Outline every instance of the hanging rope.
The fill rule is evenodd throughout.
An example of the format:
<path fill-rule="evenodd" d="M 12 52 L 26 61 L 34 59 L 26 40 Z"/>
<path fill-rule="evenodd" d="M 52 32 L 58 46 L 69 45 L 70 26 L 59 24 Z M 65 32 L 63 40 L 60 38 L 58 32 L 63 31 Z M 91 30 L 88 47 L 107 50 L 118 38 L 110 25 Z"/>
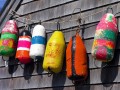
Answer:
<path fill-rule="evenodd" d="M 110 7 L 107 7 L 107 11 L 106 8 L 102 9 L 97 12 L 87 15 L 82 17 L 82 19 L 86 19 L 86 18 L 97 14 L 106 10 L 107 13 L 109 9 L 110 11 L 110 8 L 112 12 L 113 12 L 112 8 L 119 5 L 119 3 L 116 5 L 114 5 Z M 14 16 L 16 16 L 13 18 L 26 18 L 24 17 L 20 17 L 22 16 L 18 14 L 14 11 L 11 12 L 13 13 L 9 13 Z M 68 22 L 77 21 L 79 19 L 71 19 L 72 16 L 71 15 L 70 19 L 65 21 L 66 20 L 62 20 L 60 23 Z M 51 23 L 52 24 L 53 23 L 54 24 L 58 22 L 56 21 L 44 21 L 40 23 Z M 39 22 L 37 20 L 29 19 L 27 20 L 29 20 L 33 23 Z M 81 11 L 81 9 L 79 8 L 75 8 L 72 13 L 73 14 L 76 9 L 80 9 L 80 13 Z"/>
<path fill-rule="evenodd" d="M 75 10 L 79 9 L 80 11 L 79 17 L 83 17 L 81 18 L 84 19 L 84 20 L 91 16 L 95 15 L 101 12 L 106 11 L 107 12 L 111 10 L 113 12 L 112 8 L 116 6 L 119 6 L 120 3 L 113 5 L 109 7 L 105 8 L 102 9 L 97 12 L 90 14 L 82 16 L 81 13 L 81 9 L 79 8 L 75 8 L 70 16 L 71 17 L 67 20 L 62 20 L 64 19 L 59 20 L 58 18 L 60 24 L 67 22 L 71 22 L 74 21 L 78 22 L 78 18 L 76 19 L 72 19 L 72 14 L 74 14 Z M 41 24 L 45 23 L 48 24 L 56 24 L 59 22 L 57 21 L 44 21 L 38 20 L 40 21 L 34 20 L 30 18 L 30 19 L 27 20 L 31 21 L 31 25 L 34 24 L 38 23 Z M 19 20 L 17 20 L 16 18 L 20 18 L 24 19 L 27 17 L 20 17 L 22 16 L 18 14 L 14 11 L 13 11 L 9 14 L 14 16 L 13 19 L 14 17 L 16 20 L 17 21 L 24 24 L 27 23 Z M 47 33 L 51 33 L 55 30 L 51 29 L 47 29 L 45 30 L 49 32 Z M 116 12 L 115 15 L 119 14 L 120 12 Z M 62 29 L 62 31 L 66 31 L 66 29 Z M 81 27 L 83 24 L 80 24 Z M 79 28 L 82 29 L 82 28 L 83 27 Z M 76 27 L 75 25 L 74 27 Z M 75 30 L 74 28 L 73 30 Z M 29 15 L 30 15 L 30 14 L 29 13 Z M 60 17 L 60 16 L 59 15 L 59 17 Z M 118 17 L 118 16 L 117 15 L 117 17 Z M 85 23 L 84 22 L 84 24 L 85 24 Z M 72 28 L 72 27 L 71 26 L 71 28 Z M 87 28 L 87 27 L 86 26 L 86 28 Z M 68 27 L 68 29 L 69 29 L 69 28 Z M 84 27 L 84 29 L 85 29 L 85 28 Z"/>

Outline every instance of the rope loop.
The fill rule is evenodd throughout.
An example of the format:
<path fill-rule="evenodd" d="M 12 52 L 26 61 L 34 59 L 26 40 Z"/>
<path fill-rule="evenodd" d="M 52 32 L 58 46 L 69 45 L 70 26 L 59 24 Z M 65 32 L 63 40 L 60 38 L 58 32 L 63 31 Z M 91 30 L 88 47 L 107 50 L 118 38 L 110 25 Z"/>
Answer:
<path fill-rule="evenodd" d="M 2 55 L 2 60 L 5 61 L 9 61 L 7 60 L 5 60 L 3 56 Z"/>
<path fill-rule="evenodd" d="M 53 73 L 50 68 L 49 66 L 48 69 L 49 70 L 48 73 L 48 77 L 50 77 L 54 74 Z"/>
<path fill-rule="evenodd" d="M 97 68 L 101 68 L 102 69 L 108 66 L 108 60 L 104 66 L 100 67 L 96 64 L 96 60 L 94 58 L 94 66 Z"/>
<path fill-rule="evenodd" d="M 20 66 L 23 70 L 25 68 L 20 64 Z"/>
<path fill-rule="evenodd" d="M 113 8 L 112 7 L 108 7 L 106 11 L 107 14 L 110 10 L 113 15 Z"/>
<path fill-rule="evenodd" d="M 57 25 L 57 30 L 60 30 L 60 22 L 58 20 Z"/>

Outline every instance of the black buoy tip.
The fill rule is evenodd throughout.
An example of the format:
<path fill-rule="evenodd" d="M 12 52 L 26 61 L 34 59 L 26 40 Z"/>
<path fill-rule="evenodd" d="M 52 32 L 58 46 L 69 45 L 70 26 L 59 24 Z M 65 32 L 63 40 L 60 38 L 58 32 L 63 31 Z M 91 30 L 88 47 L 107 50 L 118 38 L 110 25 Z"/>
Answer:
<path fill-rule="evenodd" d="M 32 37 L 31 33 L 29 31 L 25 30 L 23 30 L 20 34 L 20 36 L 28 36 Z"/>

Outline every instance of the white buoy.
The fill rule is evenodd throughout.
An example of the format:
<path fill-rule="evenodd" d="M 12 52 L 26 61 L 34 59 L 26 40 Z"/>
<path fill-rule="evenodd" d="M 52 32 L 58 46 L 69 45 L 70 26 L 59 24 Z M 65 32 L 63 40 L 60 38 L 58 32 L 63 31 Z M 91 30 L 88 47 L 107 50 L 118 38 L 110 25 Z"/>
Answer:
<path fill-rule="evenodd" d="M 46 40 L 45 41 L 46 37 L 46 32 L 44 26 L 40 25 L 36 25 L 33 30 L 32 35 L 32 40 L 30 50 L 30 57 L 34 59 L 37 57 L 43 57 L 44 55 L 45 50 L 45 46 Z"/>

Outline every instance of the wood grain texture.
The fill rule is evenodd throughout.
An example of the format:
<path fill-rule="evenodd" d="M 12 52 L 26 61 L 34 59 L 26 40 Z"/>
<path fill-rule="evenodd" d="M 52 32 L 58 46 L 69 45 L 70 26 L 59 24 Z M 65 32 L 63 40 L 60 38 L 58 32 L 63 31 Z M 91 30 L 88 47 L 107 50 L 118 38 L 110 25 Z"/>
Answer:
<path fill-rule="evenodd" d="M 75 9 L 71 9 L 67 7 L 67 4 L 65 8 L 65 6 L 61 7 L 57 8 L 59 7 L 47 9 L 42 11 L 30 14 L 32 19 L 35 20 L 35 23 L 39 22 L 40 20 L 43 21 L 57 21 L 59 19 L 59 15 L 60 16 L 62 20 L 67 21 L 70 19 L 71 14 L 72 13 L 73 13 L 71 21 L 72 20 L 73 20 L 75 21 L 73 21 L 69 22 L 65 22 L 60 24 L 62 29 L 65 29 L 70 27 L 74 27 L 78 25 L 78 24 L 75 20 L 79 19 L 78 18 L 79 16 L 79 10 L 75 10 L 74 14 L 73 11 Z M 105 7 L 90 9 L 92 10 L 85 11 L 88 9 L 83 10 L 82 14 L 81 12 L 82 17 L 87 17 L 82 20 L 85 20 L 85 24 L 93 23 L 94 22 L 98 22 L 105 13 L 108 6 L 103 6 Z M 56 28 L 56 23 L 51 23 L 53 24 L 49 23 L 42 23 L 42 25 L 44 25 L 46 29 L 48 29 L 55 30 Z M 119 11 L 119 10 L 118 6 L 114 6 L 114 5 L 118 5 L 117 4 L 114 4 L 110 5 L 115 7 L 113 7 L 114 13 L 115 13 Z M 94 15 L 88 17 L 88 15 L 90 15 L 99 11 L 103 10 L 103 9 L 105 10 L 101 12 Z M 21 27 L 24 25 L 22 23 L 18 23 L 18 26 Z M 24 20 L 20 18 L 20 20 L 18 17 L 18 20 L 23 21 L 24 21 Z M 71 7 L 75 4 L 72 5 L 68 7 Z M 67 14 L 64 13 L 66 12 Z M 24 15 L 23 17 L 25 17 Z"/>
<path fill-rule="evenodd" d="M 19 10 L 18 10 L 18 14 L 22 9 L 24 12 L 23 13 L 19 13 L 23 15 L 24 14 L 35 12 L 39 10 L 42 10 L 43 9 L 43 10 L 48 8 L 54 7 L 58 5 L 60 5 L 65 3 L 68 3 L 74 0 L 36 0 L 37 1 L 31 2 L 31 3 L 27 3 L 27 4 L 21 5 L 21 7 L 19 8 Z M 34 8 L 32 8 L 33 6 Z M 30 0 L 29 0 L 30 1 Z M 31 1 L 32 1 L 32 0 Z M 23 2 L 24 3 L 24 2 Z M 26 3 L 26 2 L 25 3 Z M 24 9 L 23 9 L 24 8 Z"/>
<path fill-rule="evenodd" d="M 29 64 L 30 65 L 26 65 L 24 66 L 23 64 L 24 69 L 21 68 L 20 65 L 14 65 L 7 67 L 1 67 L 0 70 L 1 74 L 0 72 L 0 79 L 14 78 L 25 77 L 29 77 L 29 78 L 34 76 L 41 75 L 46 75 L 49 73 L 45 71 L 44 71 L 42 67 L 42 63 L 40 62 L 38 63 L 37 64 L 37 65 L 33 63 Z M 119 65 L 120 65 L 120 60 L 119 55 L 120 57 L 120 52 L 118 49 L 115 53 L 114 59 L 109 63 L 103 63 L 99 61 L 96 61 L 96 65 L 101 68 L 103 66 L 107 64 L 108 64 L 108 68 L 107 66 L 105 69 L 109 68 L 107 69 L 115 68 Z M 96 69 L 97 71 L 102 69 L 98 69 L 94 64 L 94 61 L 91 55 L 92 54 L 88 54 L 88 60 L 89 64 L 87 65 L 89 65 L 90 75 L 93 70 L 95 73 Z M 65 68 L 65 62 L 61 73 L 65 73 L 66 69 Z"/>
<path fill-rule="evenodd" d="M 73 9 L 77 7 L 82 8 L 80 9 L 84 10 L 92 8 L 97 7 L 104 5 L 111 4 L 109 3 L 114 3 L 120 0 L 109 0 L 101 1 L 103 0 L 98 1 L 94 1 L 94 2 L 91 0 L 92 1 L 82 0 L 74 0 L 76 1 L 72 0 L 58 0 L 59 1 L 55 0 L 34 0 L 36 1 L 23 5 L 20 6 L 23 7 L 24 7 L 24 12 L 20 14 L 24 15 L 28 13 L 35 12 L 43 9 L 48 8 L 55 6 L 57 7 L 54 8 L 60 7 L 64 7 L 63 6 L 68 7 L 72 9 Z M 65 9 L 64 14 L 65 12 L 65 11 L 68 12 L 68 11 L 65 10 L 69 10 L 66 8 Z M 68 3 L 66 6 L 64 3 L 67 3 L 68 1 Z M 71 1 L 73 2 L 69 3 L 70 1 Z M 57 6 L 55 5 L 59 5 Z M 60 4 L 61 6 L 59 6 Z M 53 7 L 52 9 L 54 9 Z M 72 11 L 74 10 L 70 10 Z M 62 4 L 64 5 L 61 5 Z M 73 7 L 70 7 L 71 6 Z M 35 8 L 32 8 L 33 7 Z"/>
<path fill-rule="evenodd" d="M 35 0 L 23 0 L 22 4 L 27 4 Z"/>
<path fill-rule="evenodd" d="M 3 84 L 9 83 L 10 86 L 12 86 L 12 88 L 16 89 L 20 89 L 35 88 L 45 88 L 54 87 L 52 88 L 56 87 L 69 86 L 74 85 L 71 80 L 70 80 L 67 78 L 65 73 L 58 73 L 60 74 L 55 74 L 50 77 L 47 76 L 49 75 L 40 75 L 28 77 L 20 77 L 5 79 L 1 79 L 0 82 L 0 86 L 4 85 L 3 86 L 5 85 Z M 109 67 L 111 68 L 100 69 L 96 69 L 90 70 L 90 76 L 87 81 L 87 82 L 83 84 L 85 85 L 94 85 L 99 84 L 97 85 L 104 83 L 102 84 L 106 83 L 105 84 L 109 83 L 107 84 L 112 83 L 112 84 L 114 83 L 118 83 L 120 82 L 119 78 L 120 74 L 119 71 L 120 73 L 120 68 L 118 67 Z M 79 83 L 78 85 L 80 85 Z M 2 83 L 3 82 L 5 83 Z"/>
<path fill-rule="evenodd" d="M 92 86 L 88 85 L 81 85 L 75 86 L 63 87 L 49 88 L 35 89 L 31 89 L 34 90 L 105 90 L 105 89 L 109 90 L 110 89 L 115 90 L 119 90 L 119 86 L 120 86 L 119 84 L 108 84 L 104 85 L 90 85 Z"/>

